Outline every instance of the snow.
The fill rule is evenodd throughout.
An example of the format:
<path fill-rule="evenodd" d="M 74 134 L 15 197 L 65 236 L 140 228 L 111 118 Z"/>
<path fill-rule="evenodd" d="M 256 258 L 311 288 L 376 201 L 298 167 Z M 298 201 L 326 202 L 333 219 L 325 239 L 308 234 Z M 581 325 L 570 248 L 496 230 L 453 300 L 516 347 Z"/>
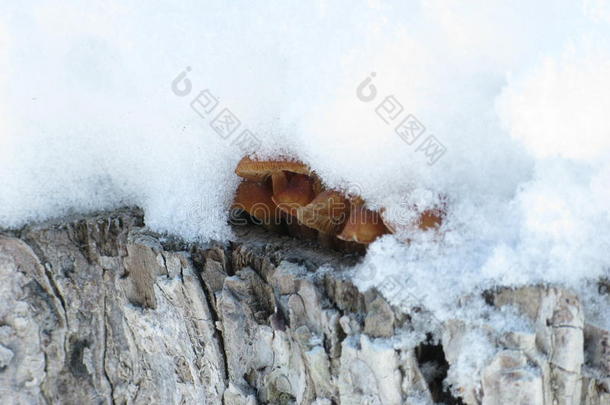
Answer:
<path fill-rule="evenodd" d="M 452 316 L 458 297 L 498 285 L 515 286 L 541 282 L 554 283 L 580 291 L 599 324 L 610 326 L 609 311 L 604 311 L 594 281 L 610 275 L 610 18 L 610 2 L 604 0 L 514 1 L 459 0 L 266 2 L 109 0 L 77 3 L 27 0 L 0 4 L 0 180 L 0 227 L 19 227 L 27 222 L 127 205 L 144 207 L 147 225 L 156 231 L 177 234 L 189 240 L 228 239 L 232 233 L 226 221 L 229 203 L 238 180 L 232 171 L 243 154 L 255 150 L 260 157 L 289 154 L 310 164 L 328 185 L 361 194 L 373 207 L 384 207 L 396 217 L 407 221 L 406 207 L 447 207 L 447 218 L 440 234 L 422 233 L 408 246 L 389 235 L 372 244 L 364 261 L 353 270 L 360 289 L 379 286 L 390 300 L 420 302 L 442 321 Z M 242 123 L 235 133 L 218 135 L 209 123 L 225 107 Z M 402 138 L 394 130 L 410 114 L 426 128 L 422 135 Z M 195 111 L 190 105 L 204 91 L 219 103 L 210 114 Z M 422 146 L 432 134 L 446 152 L 431 164 Z M 396 277 L 406 294 L 392 295 L 389 277 Z M 245 128 L 257 137 L 244 144 L 238 137 Z M 490 320 L 501 327 L 508 317 Z M 377 93 L 370 102 L 367 96 L 373 87 Z M 479 359 L 464 359 L 465 364 L 478 364 Z"/>

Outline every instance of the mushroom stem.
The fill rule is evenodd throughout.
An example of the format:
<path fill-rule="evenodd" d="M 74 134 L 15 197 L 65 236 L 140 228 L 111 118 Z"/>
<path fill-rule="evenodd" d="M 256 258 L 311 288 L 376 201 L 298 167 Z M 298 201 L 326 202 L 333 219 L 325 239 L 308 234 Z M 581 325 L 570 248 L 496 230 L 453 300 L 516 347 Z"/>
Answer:
<path fill-rule="evenodd" d="M 279 171 L 271 174 L 271 179 L 273 194 L 278 194 L 285 190 L 288 185 L 288 179 L 286 173 L 283 171 Z"/>

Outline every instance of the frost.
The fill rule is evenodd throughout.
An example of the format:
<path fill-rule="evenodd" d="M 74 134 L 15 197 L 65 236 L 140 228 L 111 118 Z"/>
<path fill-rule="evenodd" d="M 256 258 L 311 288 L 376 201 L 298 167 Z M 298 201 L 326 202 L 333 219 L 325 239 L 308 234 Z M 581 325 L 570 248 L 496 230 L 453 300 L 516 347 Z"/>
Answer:
<path fill-rule="evenodd" d="M 454 359 L 455 363 L 448 371 L 447 379 L 445 383 L 449 386 L 460 387 L 475 387 L 476 390 L 480 390 L 479 384 L 481 371 L 491 360 L 497 351 L 494 345 L 485 334 L 478 330 L 473 330 L 465 333 L 461 340 L 464 345 L 468 344 L 468 349 L 459 353 L 458 357 Z M 454 394 L 458 395 L 461 393 L 457 392 Z"/>

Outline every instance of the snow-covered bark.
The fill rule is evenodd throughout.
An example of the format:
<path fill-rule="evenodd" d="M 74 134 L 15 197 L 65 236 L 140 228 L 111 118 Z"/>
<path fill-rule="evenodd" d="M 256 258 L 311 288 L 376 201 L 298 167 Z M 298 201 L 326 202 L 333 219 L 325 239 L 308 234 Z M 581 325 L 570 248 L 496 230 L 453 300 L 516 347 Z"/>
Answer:
<path fill-rule="evenodd" d="M 139 210 L 120 210 L 110 213 L 31 226 L 20 231 L 0 233 L 0 395 L 3 403 L 87 403 L 332 404 L 423 404 L 435 402 L 476 404 L 610 404 L 609 332 L 587 322 L 577 296 L 557 288 L 533 286 L 519 289 L 498 289 L 488 295 L 489 306 L 516 306 L 535 326 L 533 333 L 474 330 L 459 318 L 443 323 L 440 343 L 420 343 L 425 334 L 409 315 L 391 306 L 376 291 L 359 292 L 344 274 L 355 258 L 324 250 L 307 242 L 268 234 L 264 230 L 246 227 L 235 230 L 238 236 L 231 244 L 188 245 L 171 238 L 162 238 L 146 230 Z M 486 335 L 497 350 L 469 379 L 460 379 L 461 364 L 472 349 L 472 335 Z M 451 394 L 442 383 L 452 383 Z"/>

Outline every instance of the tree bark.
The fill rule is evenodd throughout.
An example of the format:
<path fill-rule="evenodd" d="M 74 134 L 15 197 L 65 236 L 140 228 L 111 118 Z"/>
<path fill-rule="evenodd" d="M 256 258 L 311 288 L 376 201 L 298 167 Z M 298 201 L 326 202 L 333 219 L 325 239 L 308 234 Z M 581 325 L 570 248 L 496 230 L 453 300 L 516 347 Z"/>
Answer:
<path fill-rule="evenodd" d="M 237 239 L 227 244 L 186 244 L 178 239 L 154 234 L 145 228 L 143 214 L 136 208 L 28 226 L 21 230 L 0 232 L 0 403 L 5 404 L 366 404 L 565 404 L 610 405 L 610 365 L 609 332 L 586 322 L 578 297 L 568 291 L 544 286 L 497 290 L 489 294 L 489 304 L 499 308 L 509 304 L 517 308 L 535 324 L 535 333 L 486 331 L 498 349 L 492 360 L 476 371 L 481 378 L 463 386 L 453 385 L 449 391 L 443 382 L 468 349 L 469 327 L 458 318 L 442 324 L 440 342 L 425 342 L 423 330 L 413 320 L 413 313 L 392 306 L 376 291 L 359 292 L 347 275 L 356 258 L 320 248 L 314 243 L 278 236 L 254 227 L 236 228 Z"/>

